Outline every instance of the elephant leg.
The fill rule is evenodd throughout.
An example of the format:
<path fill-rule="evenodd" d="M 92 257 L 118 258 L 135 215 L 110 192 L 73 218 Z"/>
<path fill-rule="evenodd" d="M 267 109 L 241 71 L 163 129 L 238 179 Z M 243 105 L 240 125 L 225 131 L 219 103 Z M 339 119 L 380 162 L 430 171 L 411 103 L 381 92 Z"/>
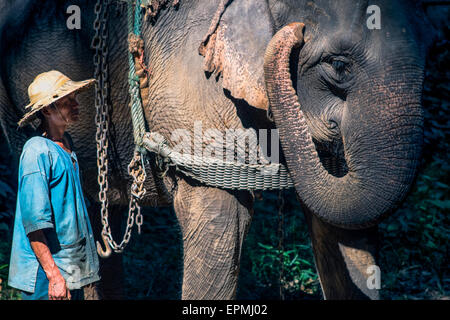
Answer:
<path fill-rule="evenodd" d="M 86 299 L 123 300 L 124 273 L 122 259 L 122 254 L 118 254 L 113 252 L 110 257 L 105 259 L 99 257 L 100 269 L 100 275 L 101 279 L 99 282 L 87 287 L 84 291 Z M 123 236 L 121 233 L 122 214 L 124 210 L 126 210 L 124 206 L 110 205 L 108 215 L 112 234 L 115 240 L 119 243 L 119 238 Z M 100 242 L 103 246 L 101 239 L 102 224 L 100 214 L 100 205 L 91 201 L 93 205 L 88 209 L 89 213 L 95 240 Z"/>
<path fill-rule="evenodd" d="M 215 188 L 200 186 L 192 186 L 184 180 L 180 180 L 174 199 L 174 207 L 182 232 L 184 256 L 184 268 L 182 290 L 182 299 L 233 299 L 236 293 L 242 244 L 250 225 L 253 211 L 252 206 L 253 199 L 249 192 L 231 192 Z"/>
<path fill-rule="evenodd" d="M 315 216 L 307 209 L 303 208 L 310 232 L 315 261 L 324 298 L 329 300 L 346 299 L 379 299 L 379 291 L 376 287 L 378 286 L 374 277 L 379 276 L 379 269 L 374 269 L 373 266 L 377 266 L 377 242 L 378 232 L 377 227 L 361 230 L 347 230 L 335 227 L 321 220 Z"/>

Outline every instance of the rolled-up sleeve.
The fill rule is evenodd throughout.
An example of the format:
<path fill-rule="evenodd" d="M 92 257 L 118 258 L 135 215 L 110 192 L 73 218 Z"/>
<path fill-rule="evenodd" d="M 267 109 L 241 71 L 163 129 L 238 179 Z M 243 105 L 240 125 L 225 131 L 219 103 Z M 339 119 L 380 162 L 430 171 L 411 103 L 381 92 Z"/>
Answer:
<path fill-rule="evenodd" d="M 46 177 L 38 172 L 28 174 L 22 178 L 20 200 L 23 224 L 27 235 L 31 232 L 42 229 L 49 228 L 53 228 L 52 215 L 51 206 L 49 196 L 48 183 Z"/>
<path fill-rule="evenodd" d="M 31 151 L 25 152 L 21 161 L 22 170 L 22 175 L 19 182 L 19 204 L 21 209 L 23 226 L 27 235 L 31 232 L 42 229 L 55 227 L 52 220 L 52 210 L 49 191 L 49 176 L 51 168 L 51 161 L 49 153 L 35 153 Z"/>

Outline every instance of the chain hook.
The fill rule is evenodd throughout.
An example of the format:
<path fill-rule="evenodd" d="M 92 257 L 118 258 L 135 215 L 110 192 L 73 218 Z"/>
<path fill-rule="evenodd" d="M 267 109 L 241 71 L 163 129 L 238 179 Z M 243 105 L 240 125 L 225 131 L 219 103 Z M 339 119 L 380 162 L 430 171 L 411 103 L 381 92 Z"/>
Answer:
<path fill-rule="evenodd" d="M 100 257 L 104 258 L 108 258 L 112 254 L 112 250 L 110 246 L 107 238 L 104 234 L 103 231 L 101 235 L 103 243 L 105 247 L 105 249 L 104 251 L 99 241 L 96 242 L 97 248 L 97 252 Z"/>

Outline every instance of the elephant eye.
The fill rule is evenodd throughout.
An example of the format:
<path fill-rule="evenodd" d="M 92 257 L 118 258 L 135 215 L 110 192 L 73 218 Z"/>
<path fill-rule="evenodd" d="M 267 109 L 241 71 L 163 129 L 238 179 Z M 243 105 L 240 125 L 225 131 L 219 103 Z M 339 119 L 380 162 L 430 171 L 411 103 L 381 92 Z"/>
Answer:
<path fill-rule="evenodd" d="M 339 96 L 344 95 L 346 91 L 350 86 L 352 82 L 353 77 L 351 69 L 351 62 L 349 58 L 344 56 L 329 56 L 323 58 L 320 64 L 319 69 L 319 73 L 326 84 L 332 91 L 338 93 Z"/>
<path fill-rule="evenodd" d="M 338 74 L 341 74 L 346 71 L 346 63 L 344 61 L 340 60 L 332 60 L 331 64 L 332 66 Z"/>
<path fill-rule="evenodd" d="M 333 72 L 329 75 L 335 80 L 338 82 L 342 82 L 346 80 L 346 79 L 350 73 L 350 62 L 348 58 L 338 56 L 340 57 L 331 57 L 325 58 L 323 62 L 329 65 L 331 68 Z"/>

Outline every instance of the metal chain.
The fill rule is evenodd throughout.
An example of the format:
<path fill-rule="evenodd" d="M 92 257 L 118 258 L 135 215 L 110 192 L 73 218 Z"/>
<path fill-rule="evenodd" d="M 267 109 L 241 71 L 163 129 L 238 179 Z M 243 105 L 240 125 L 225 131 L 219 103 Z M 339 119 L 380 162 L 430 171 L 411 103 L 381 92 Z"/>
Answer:
<path fill-rule="evenodd" d="M 103 89 L 106 85 L 102 70 L 104 57 L 104 39 L 102 36 L 102 29 L 106 22 L 106 10 L 103 10 L 103 0 L 98 0 L 94 8 L 94 12 L 96 16 L 94 23 L 94 28 L 95 34 L 92 41 L 91 47 L 95 49 L 94 60 L 94 65 L 95 69 L 94 74 L 96 80 L 95 87 L 95 102 L 96 112 L 95 121 L 97 130 L 95 136 L 97 144 L 97 155 L 98 183 L 100 188 L 99 195 L 99 201 L 101 202 L 102 232 L 102 237 L 106 247 L 106 251 L 103 251 L 97 242 L 97 250 L 100 256 L 108 256 L 112 253 L 105 240 L 105 238 L 110 229 L 108 222 L 108 200 L 106 194 L 108 190 L 107 171 L 108 173 L 107 145 L 108 147 L 107 128 L 108 107 L 104 100 L 103 92 L 107 90 Z"/>
<path fill-rule="evenodd" d="M 99 255 L 104 258 L 110 256 L 111 252 L 111 248 L 118 253 L 122 252 L 130 240 L 132 228 L 135 220 L 134 214 L 137 209 L 136 222 L 140 234 L 143 217 L 137 200 L 145 194 L 145 188 L 142 187 L 146 177 L 145 172 L 141 166 L 140 170 L 133 169 L 136 163 L 142 164 L 140 155 L 135 153 L 133 158 L 128 167 L 128 171 L 133 179 L 126 230 L 123 239 L 119 245 L 113 239 L 110 226 L 108 220 L 108 202 L 107 193 L 109 188 L 108 183 L 108 135 L 109 113 L 109 76 L 107 60 L 109 50 L 107 45 L 108 31 L 107 24 L 109 0 L 97 0 L 94 11 L 96 17 L 94 23 L 94 28 L 95 34 L 93 38 L 91 46 L 95 51 L 94 58 L 95 76 L 96 80 L 95 89 L 95 100 L 96 112 L 95 121 L 97 128 L 95 137 L 97 144 L 97 158 L 99 193 L 99 199 L 101 203 L 102 231 L 102 237 L 106 250 L 102 249 L 100 244 L 97 241 L 97 250 Z"/>
<path fill-rule="evenodd" d="M 144 185 L 146 178 L 146 174 L 144 162 L 144 157 L 140 152 L 136 150 L 133 158 L 130 163 L 128 167 L 128 171 L 129 175 L 133 177 L 133 182 L 131 188 L 131 196 L 129 208 L 129 212 L 133 212 L 137 209 L 136 221 L 135 221 L 138 228 L 138 233 L 141 234 L 141 227 L 143 223 L 143 217 L 140 206 L 138 202 L 139 199 L 142 199 L 146 192 Z"/>

